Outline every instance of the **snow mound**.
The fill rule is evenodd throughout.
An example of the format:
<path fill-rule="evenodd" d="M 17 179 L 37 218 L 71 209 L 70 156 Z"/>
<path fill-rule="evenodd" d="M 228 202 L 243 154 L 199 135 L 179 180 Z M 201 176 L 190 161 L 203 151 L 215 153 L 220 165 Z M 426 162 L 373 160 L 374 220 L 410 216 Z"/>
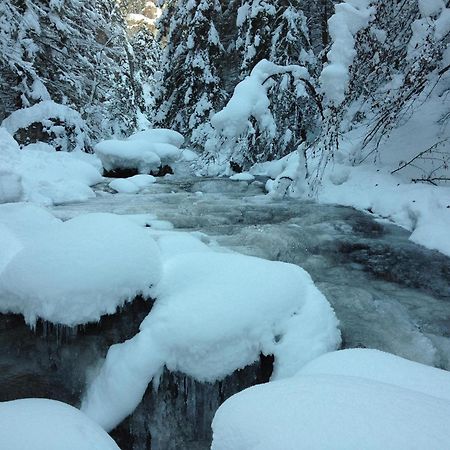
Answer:
<path fill-rule="evenodd" d="M 151 143 L 165 143 L 180 148 L 184 142 L 184 137 L 179 133 L 173 130 L 167 129 L 151 129 L 149 130 L 141 131 L 134 134 L 129 137 L 128 140 L 134 140 L 145 141 Z"/>
<path fill-rule="evenodd" d="M 131 136 L 126 140 L 107 140 L 99 142 L 94 149 L 95 152 L 101 160 L 105 170 L 110 171 L 121 169 L 135 169 L 142 174 L 147 174 L 157 169 L 162 165 L 170 164 L 181 159 L 183 151 L 178 148 L 183 144 L 184 140 L 182 135 L 172 130 L 164 129 L 153 129 L 139 132 Z"/>
<path fill-rule="evenodd" d="M 146 231 L 125 218 L 110 214 L 87 214 L 53 226 L 39 234 L 31 241 L 26 242 L 22 249 L 14 256 L 0 275 L 0 312 L 5 313 L 22 313 L 28 324 L 33 325 L 39 317 L 54 323 L 72 326 L 98 320 L 102 315 L 115 313 L 117 307 L 139 295 L 150 296 L 150 288 L 159 281 L 161 270 L 159 251 L 156 244 Z"/>
<path fill-rule="evenodd" d="M 351 376 L 364 378 L 383 383 L 387 383 L 416 391 L 450 401 L 450 372 L 421 364 L 381 351 L 369 349 L 347 349 L 322 355 L 304 366 L 300 371 L 300 375 L 311 375 L 320 374 Z"/>
<path fill-rule="evenodd" d="M 23 399 L 0 403 L 0 448 L 10 450 L 23 450 L 28 449 L 43 450 L 120 450 L 111 437 L 94 422 L 77 409 L 64 403 L 52 400 L 42 399 Z"/>
<path fill-rule="evenodd" d="M 148 187 L 156 181 L 155 177 L 150 175 L 140 174 L 135 176 L 124 179 L 116 179 L 109 183 L 109 187 L 113 189 L 119 193 L 134 194 L 140 192 Z"/>
<path fill-rule="evenodd" d="M 90 386 L 82 406 L 83 411 L 109 431 L 135 409 L 141 400 L 149 383 L 160 373 L 164 365 L 171 371 L 180 371 L 200 381 L 212 381 L 221 379 L 236 370 L 256 361 L 261 353 L 275 355 L 274 378 L 291 376 L 310 360 L 337 347 L 340 342 L 337 319 L 325 298 L 317 289 L 308 274 L 297 266 L 240 255 L 211 252 L 202 250 L 198 252 L 179 254 L 165 262 L 163 277 L 155 291 L 157 300 L 151 312 L 141 325 L 139 334 L 124 343 L 111 347 L 104 364 L 97 377 Z M 170 252 L 173 242 L 166 242 L 162 245 Z"/>
<path fill-rule="evenodd" d="M 299 376 L 250 388 L 228 399 L 218 410 L 213 421 L 213 439 L 212 450 L 292 450 L 302 448 L 313 450 L 332 448 L 341 449 L 365 449 L 370 450 L 419 448 L 436 449 L 447 448 L 450 441 L 450 430 L 448 426 L 448 419 L 450 412 L 450 402 L 439 398 L 396 386 L 356 377 L 317 374 Z"/>
<path fill-rule="evenodd" d="M 235 175 L 230 176 L 230 179 L 236 181 L 252 181 L 256 178 L 251 173 L 247 172 L 242 172 L 244 173 L 233 174 Z"/>
<path fill-rule="evenodd" d="M 0 202 L 24 200 L 46 205 L 86 200 L 96 196 L 90 187 L 102 181 L 101 175 L 94 165 L 82 160 L 78 153 L 50 152 L 47 147 L 42 151 L 42 146 L 38 146 L 33 150 L 20 150 L 19 145 L 5 129 L 0 128 L 0 165 L 2 172 L 0 176 Z"/>

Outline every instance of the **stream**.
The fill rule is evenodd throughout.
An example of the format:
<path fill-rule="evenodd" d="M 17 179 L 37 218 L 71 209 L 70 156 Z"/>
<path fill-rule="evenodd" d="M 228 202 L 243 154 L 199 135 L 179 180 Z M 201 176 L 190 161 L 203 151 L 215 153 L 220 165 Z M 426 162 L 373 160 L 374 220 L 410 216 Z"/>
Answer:
<path fill-rule="evenodd" d="M 318 204 L 314 202 L 271 198 L 265 195 L 263 180 L 251 183 L 220 178 L 185 178 L 164 177 L 140 195 L 112 194 L 104 184 L 97 187 L 97 197 L 84 203 L 61 205 L 52 208 L 53 213 L 64 220 L 89 212 L 108 212 L 120 214 L 155 214 L 161 228 L 168 227 L 167 220 L 178 231 L 193 233 L 207 244 L 220 246 L 244 254 L 296 264 L 307 270 L 333 307 L 339 320 L 344 348 L 363 347 L 380 349 L 425 364 L 450 369 L 450 258 L 408 241 L 409 232 L 373 215 L 347 207 Z M 0 314 L 0 401 L 23 397 L 48 397 L 78 405 L 86 382 L 111 345 L 129 338 L 137 332 L 139 324 L 151 308 L 151 302 L 138 298 L 134 303 L 95 324 L 73 330 L 40 322 L 35 330 L 30 330 L 19 316 Z M 211 441 L 210 424 L 215 411 L 226 398 L 249 386 L 270 380 L 272 359 L 262 357 L 260 361 L 214 384 L 200 383 L 182 374 L 165 372 L 156 391 L 150 386 L 139 408 L 112 433 L 122 450 L 207 450 Z"/>

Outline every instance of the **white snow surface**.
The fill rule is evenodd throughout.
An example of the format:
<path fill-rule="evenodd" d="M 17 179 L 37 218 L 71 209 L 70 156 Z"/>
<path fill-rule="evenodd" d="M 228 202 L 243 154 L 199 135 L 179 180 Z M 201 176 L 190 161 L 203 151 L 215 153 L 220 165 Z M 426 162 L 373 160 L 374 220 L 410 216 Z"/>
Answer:
<path fill-rule="evenodd" d="M 252 181 L 256 178 L 251 173 L 247 172 L 241 172 L 243 173 L 238 173 L 231 176 L 230 177 L 231 180 L 238 181 Z"/>
<path fill-rule="evenodd" d="M 112 438 L 98 425 L 77 409 L 59 401 L 31 398 L 33 399 L 23 399 L 0 403 L 0 448 L 6 450 L 24 450 L 28 449 L 43 450 L 120 450 Z"/>
<path fill-rule="evenodd" d="M 408 360 L 389 353 L 371 349 L 348 349 L 325 354 L 317 358 L 306 365 L 299 371 L 299 375 L 339 375 L 364 378 L 405 388 L 450 401 L 450 372 Z"/>
<path fill-rule="evenodd" d="M 173 130 L 169 129 L 151 129 L 147 130 L 141 131 L 130 136 L 127 140 L 133 140 L 146 141 L 150 143 L 164 143 L 172 145 L 179 148 L 183 145 L 184 141 L 184 137 L 179 133 Z"/>
<path fill-rule="evenodd" d="M 344 450 L 353 449 L 379 450 L 384 449 L 425 449 L 435 450 L 447 448 L 450 441 L 450 429 L 447 424 L 450 411 L 450 401 L 394 385 L 354 376 L 320 374 L 306 375 L 306 374 L 253 387 L 231 397 L 218 410 L 213 421 L 213 439 L 212 450 L 296 450 L 300 448 L 311 450 L 340 449 Z"/>
<path fill-rule="evenodd" d="M 155 291 L 157 300 L 151 312 L 143 322 L 137 335 L 128 341 L 111 347 L 102 368 L 89 387 L 81 409 L 107 430 L 112 429 L 136 408 L 151 381 L 156 382 L 164 366 L 173 371 L 180 371 L 200 381 L 212 381 L 220 379 L 236 370 L 256 361 L 261 353 L 275 355 L 274 379 L 291 376 L 304 364 L 319 355 L 336 348 L 340 342 L 337 319 L 327 301 L 314 285 L 308 274 L 297 266 L 235 254 L 211 252 L 199 243 L 187 242 L 181 243 L 179 234 L 176 238 L 162 238 L 161 244 L 165 258 L 163 276 Z"/>
<path fill-rule="evenodd" d="M 161 262 L 158 248 L 155 242 L 143 228 L 122 217 L 105 213 L 81 215 L 64 223 L 56 219 L 48 217 L 46 211 L 42 210 L 34 217 L 37 207 L 19 204 L 14 206 L 6 205 L 0 207 L 0 222 L 17 241 L 8 251 L 3 264 L 4 268 L 0 275 L 0 312 L 5 313 L 21 313 L 29 325 L 34 325 L 38 317 L 54 323 L 72 326 L 98 320 L 102 315 L 115 313 L 116 309 L 139 294 L 149 297 L 151 288 L 159 281 L 161 274 Z"/>
<path fill-rule="evenodd" d="M 119 193 L 123 193 L 134 194 L 139 192 L 147 188 L 152 184 L 156 182 L 156 179 L 152 175 L 140 174 L 132 177 L 127 178 L 123 179 L 123 178 L 116 179 L 109 183 L 109 187 L 113 189 Z"/>
<path fill-rule="evenodd" d="M 50 151 L 47 145 L 43 151 L 42 146 L 38 146 L 31 150 L 21 150 L 15 140 L 4 128 L 0 128 L 0 166 L 2 170 L 0 174 L 0 203 L 23 200 L 46 205 L 78 201 L 84 201 L 95 196 L 94 192 L 90 187 L 102 181 L 102 177 L 93 161 L 87 156 L 83 157 L 78 152 L 62 152 Z"/>

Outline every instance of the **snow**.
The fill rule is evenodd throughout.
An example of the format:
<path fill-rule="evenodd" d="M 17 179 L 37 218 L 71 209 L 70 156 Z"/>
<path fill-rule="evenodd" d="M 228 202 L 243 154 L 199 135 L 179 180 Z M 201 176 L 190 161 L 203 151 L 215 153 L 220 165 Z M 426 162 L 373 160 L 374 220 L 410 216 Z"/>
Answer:
<path fill-rule="evenodd" d="M 234 254 L 212 252 L 201 248 L 193 252 L 179 250 L 174 258 L 166 258 L 179 243 L 163 238 L 162 246 L 165 257 L 163 276 L 155 291 L 156 301 L 153 309 L 141 325 L 139 333 L 127 342 L 111 347 L 102 368 L 88 389 L 81 409 L 109 431 L 137 407 L 150 381 L 156 382 L 164 365 L 171 371 L 180 371 L 200 381 L 212 381 L 221 379 L 236 370 L 256 361 L 261 353 L 275 355 L 274 378 L 287 377 L 297 372 L 302 365 L 319 355 L 336 348 L 340 342 L 337 319 L 327 301 L 314 285 L 308 274 L 297 266 Z M 184 248 L 191 246 L 200 247 L 192 242 L 183 244 Z"/>
<path fill-rule="evenodd" d="M 179 133 L 173 130 L 169 129 L 148 129 L 150 130 L 141 131 L 134 134 L 129 137 L 128 140 L 133 140 L 146 141 L 152 143 L 164 143 L 172 145 L 179 148 L 183 145 L 184 141 L 184 137 Z"/>
<path fill-rule="evenodd" d="M 0 403 L 0 448 L 10 450 L 23 450 L 27 449 L 40 450 L 120 450 L 112 438 L 94 422 L 77 409 L 62 402 L 44 399 L 21 399 L 18 400 Z"/>
<path fill-rule="evenodd" d="M 46 205 L 87 200 L 87 199 L 96 196 L 90 187 L 100 182 L 102 178 L 95 165 L 88 158 L 80 157 L 78 152 L 67 153 L 63 152 L 49 151 L 48 145 L 43 148 L 41 144 L 30 150 L 20 150 L 19 146 L 13 138 L 4 128 L 0 128 L 0 165 L 2 169 L 1 179 L 6 181 L 0 181 L 0 198 L 1 202 L 24 200 Z"/>
<path fill-rule="evenodd" d="M 387 353 L 378 350 L 366 349 L 349 349 L 325 354 L 305 365 L 300 371 L 299 375 L 337 375 L 358 377 L 389 384 L 419 392 L 432 396 L 450 401 L 450 372 L 421 364 Z"/>
<path fill-rule="evenodd" d="M 252 181 L 256 178 L 251 173 L 247 172 L 241 172 L 243 173 L 238 173 L 231 176 L 230 177 L 231 180 L 238 181 Z"/>
<path fill-rule="evenodd" d="M 332 42 L 331 48 L 327 54 L 328 64 L 325 65 L 320 76 L 320 82 L 322 91 L 329 102 L 333 103 L 337 106 L 343 102 L 350 78 L 349 71 L 351 65 L 356 54 L 355 45 L 355 35 L 361 30 L 367 27 L 374 16 L 376 7 L 370 6 L 370 0 L 348 0 L 344 2 L 335 5 L 335 13 L 328 21 L 328 26 L 329 32 Z"/>
<path fill-rule="evenodd" d="M 56 119 L 74 128 L 74 135 L 76 140 L 76 144 L 74 150 L 84 150 L 87 138 L 85 134 L 86 125 L 78 112 L 65 105 L 60 104 L 50 100 L 44 100 L 28 108 L 23 108 L 15 111 L 2 121 L 0 126 L 13 135 L 19 130 L 23 128 L 27 128 L 34 123 L 42 123 L 49 119 Z"/>
<path fill-rule="evenodd" d="M 150 175 L 140 174 L 132 177 L 127 178 L 123 179 L 116 179 L 109 183 L 109 187 L 113 189 L 119 193 L 131 194 L 135 194 L 147 188 L 156 181 L 155 177 Z"/>
<path fill-rule="evenodd" d="M 22 241 L 23 249 L 10 256 L 10 261 L 0 274 L 0 312 L 22 314 L 29 325 L 33 326 L 38 318 L 59 324 L 70 326 L 96 321 L 103 315 L 114 313 L 118 307 L 140 295 L 149 296 L 151 288 L 159 281 L 161 270 L 159 251 L 154 241 L 145 230 L 126 219 L 112 214 L 86 214 L 64 222 L 47 220 L 45 211 L 41 211 L 35 220 L 26 204 L 8 214 L 5 223 L 11 233 Z M 28 223 L 24 223 L 27 216 L 31 219 Z M 41 225 L 41 232 L 34 231 Z"/>
<path fill-rule="evenodd" d="M 306 68 L 297 65 L 285 66 L 280 66 L 266 60 L 260 60 L 256 65 L 248 76 L 236 86 L 232 97 L 224 108 L 213 116 L 211 120 L 212 126 L 222 135 L 229 139 L 236 138 L 245 132 L 248 126 L 248 122 L 251 117 L 254 117 L 258 123 L 262 131 L 266 131 L 274 135 L 276 126 L 272 115 L 269 108 L 270 104 L 268 96 L 268 89 L 270 85 L 264 83 L 272 76 L 288 73 L 292 73 L 295 79 L 304 78 L 309 80 L 309 74 Z"/>
<path fill-rule="evenodd" d="M 253 387 L 228 399 L 217 411 L 213 421 L 213 439 L 212 450 L 292 450 L 300 448 L 319 449 L 335 448 L 340 449 L 365 449 L 369 450 L 390 449 L 423 448 L 439 450 L 448 446 L 450 431 L 447 423 L 450 412 L 450 401 L 389 384 L 353 376 L 318 374 L 310 375 L 306 374 Z"/>

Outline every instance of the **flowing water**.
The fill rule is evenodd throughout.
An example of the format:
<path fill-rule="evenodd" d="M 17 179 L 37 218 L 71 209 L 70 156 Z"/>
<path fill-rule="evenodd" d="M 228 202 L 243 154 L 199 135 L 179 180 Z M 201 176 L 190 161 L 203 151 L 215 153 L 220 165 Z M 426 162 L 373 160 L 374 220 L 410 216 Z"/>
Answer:
<path fill-rule="evenodd" d="M 179 179 L 166 177 L 141 195 L 110 194 L 105 186 L 99 186 L 97 198 L 84 203 L 58 206 L 52 209 L 56 216 L 66 219 L 88 212 L 111 212 L 119 214 L 155 214 L 160 221 L 151 223 L 157 227 L 166 227 L 168 220 L 176 230 L 194 233 L 207 244 L 223 246 L 245 254 L 297 264 L 306 269 L 333 306 L 340 321 L 344 347 L 363 347 L 376 348 L 427 364 L 450 369 L 450 259 L 435 251 L 428 250 L 409 241 L 407 231 L 371 215 L 351 208 L 296 200 L 276 200 L 264 195 L 262 182 L 257 181 L 251 184 L 223 179 Z M 139 300 L 134 304 L 94 325 L 75 330 L 59 329 L 41 323 L 36 331 L 28 330 L 19 316 L 0 316 L 0 400 L 29 396 L 44 396 L 78 404 L 86 381 L 111 344 L 122 341 L 133 335 L 151 307 L 151 302 Z M 122 449 L 183 450 L 201 450 L 209 448 L 211 419 L 220 403 L 234 393 L 256 383 L 267 381 L 270 376 L 271 360 L 267 358 L 214 384 L 199 383 L 181 374 L 164 373 L 158 391 L 149 388 L 139 409 L 112 433 Z"/>

